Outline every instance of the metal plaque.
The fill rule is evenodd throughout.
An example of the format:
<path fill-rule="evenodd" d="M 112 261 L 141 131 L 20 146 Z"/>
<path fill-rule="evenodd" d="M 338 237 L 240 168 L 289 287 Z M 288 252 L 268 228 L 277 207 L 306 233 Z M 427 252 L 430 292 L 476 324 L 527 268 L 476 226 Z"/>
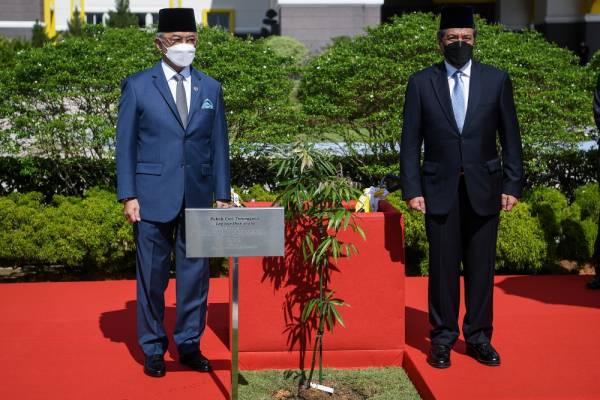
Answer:
<path fill-rule="evenodd" d="M 229 257 L 252 256 L 284 256 L 284 209 L 280 207 L 265 207 L 263 208 L 231 208 L 221 209 L 211 208 L 195 209 L 189 208 L 185 210 L 186 238 L 186 255 L 191 258 L 202 257 Z"/>
<path fill-rule="evenodd" d="M 238 373 L 239 301 L 239 256 L 284 256 L 284 209 L 280 207 L 262 208 L 195 209 L 185 209 L 186 239 L 186 257 L 233 257 L 233 264 L 231 270 L 231 301 L 230 305 L 231 325 L 231 400 L 238 400 Z"/>

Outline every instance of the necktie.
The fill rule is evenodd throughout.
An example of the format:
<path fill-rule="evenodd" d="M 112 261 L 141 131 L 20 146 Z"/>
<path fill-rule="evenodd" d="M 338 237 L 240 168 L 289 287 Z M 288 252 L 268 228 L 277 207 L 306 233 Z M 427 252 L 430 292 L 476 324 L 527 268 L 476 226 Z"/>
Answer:
<path fill-rule="evenodd" d="M 183 126 L 185 127 L 187 126 L 188 112 L 186 94 L 183 82 L 184 77 L 180 74 L 176 74 L 174 78 L 175 78 L 177 82 L 176 91 L 176 104 Z"/>
<path fill-rule="evenodd" d="M 457 70 L 452 76 L 455 82 L 452 94 L 452 105 L 455 118 L 458 128 L 461 134 L 463 129 L 465 118 L 465 105 L 464 90 L 462 80 L 460 79 L 461 71 Z"/>

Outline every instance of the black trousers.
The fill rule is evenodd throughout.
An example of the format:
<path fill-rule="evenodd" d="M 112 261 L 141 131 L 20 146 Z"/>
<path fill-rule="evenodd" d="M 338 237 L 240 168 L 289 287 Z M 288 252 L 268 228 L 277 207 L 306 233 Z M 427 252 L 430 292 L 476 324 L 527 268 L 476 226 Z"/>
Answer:
<path fill-rule="evenodd" d="M 596 277 L 600 277 L 600 214 L 599 217 L 597 224 L 597 234 L 594 246 L 594 248 L 592 256 L 592 261 L 594 265 L 595 269 L 595 275 Z"/>
<path fill-rule="evenodd" d="M 463 323 L 463 334 L 467 343 L 473 344 L 490 342 L 492 335 L 494 274 L 499 213 L 489 216 L 481 216 L 475 213 L 469 200 L 464 180 L 461 178 L 454 205 L 448 215 L 438 216 L 426 214 L 426 230 L 429 243 L 429 318 L 432 328 L 430 335 L 432 344 L 441 344 L 453 346 L 459 335 L 458 318 L 460 299 L 460 266 L 462 262 L 464 273 L 466 313 Z"/>

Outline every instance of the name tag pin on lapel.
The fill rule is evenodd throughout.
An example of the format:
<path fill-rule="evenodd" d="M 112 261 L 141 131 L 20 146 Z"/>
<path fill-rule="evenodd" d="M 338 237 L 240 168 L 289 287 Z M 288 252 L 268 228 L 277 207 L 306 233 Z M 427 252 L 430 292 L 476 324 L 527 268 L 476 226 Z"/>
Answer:
<path fill-rule="evenodd" d="M 197 92 L 199 89 L 197 86 L 193 86 L 193 90 Z"/>

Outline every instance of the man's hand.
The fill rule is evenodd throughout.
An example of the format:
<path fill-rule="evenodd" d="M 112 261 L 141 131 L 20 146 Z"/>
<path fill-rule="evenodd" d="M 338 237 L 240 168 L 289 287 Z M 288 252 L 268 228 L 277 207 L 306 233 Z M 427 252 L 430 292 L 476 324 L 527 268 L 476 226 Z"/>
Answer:
<path fill-rule="evenodd" d="M 217 208 L 230 208 L 232 207 L 230 203 L 229 202 L 217 200 L 216 203 Z"/>
<path fill-rule="evenodd" d="M 127 220 L 131 223 L 135 223 L 141 221 L 140 213 L 140 209 L 138 200 L 134 198 L 135 199 L 128 199 L 123 202 L 124 208 L 124 214 Z"/>
<path fill-rule="evenodd" d="M 407 204 L 409 208 L 410 209 L 418 211 L 424 214 L 426 213 L 425 202 L 425 201 L 424 197 L 416 197 L 411 199 L 407 200 Z"/>
<path fill-rule="evenodd" d="M 518 202 L 518 199 L 512 195 L 502 194 L 502 210 L 505 211 L 510 212 Z"/>

